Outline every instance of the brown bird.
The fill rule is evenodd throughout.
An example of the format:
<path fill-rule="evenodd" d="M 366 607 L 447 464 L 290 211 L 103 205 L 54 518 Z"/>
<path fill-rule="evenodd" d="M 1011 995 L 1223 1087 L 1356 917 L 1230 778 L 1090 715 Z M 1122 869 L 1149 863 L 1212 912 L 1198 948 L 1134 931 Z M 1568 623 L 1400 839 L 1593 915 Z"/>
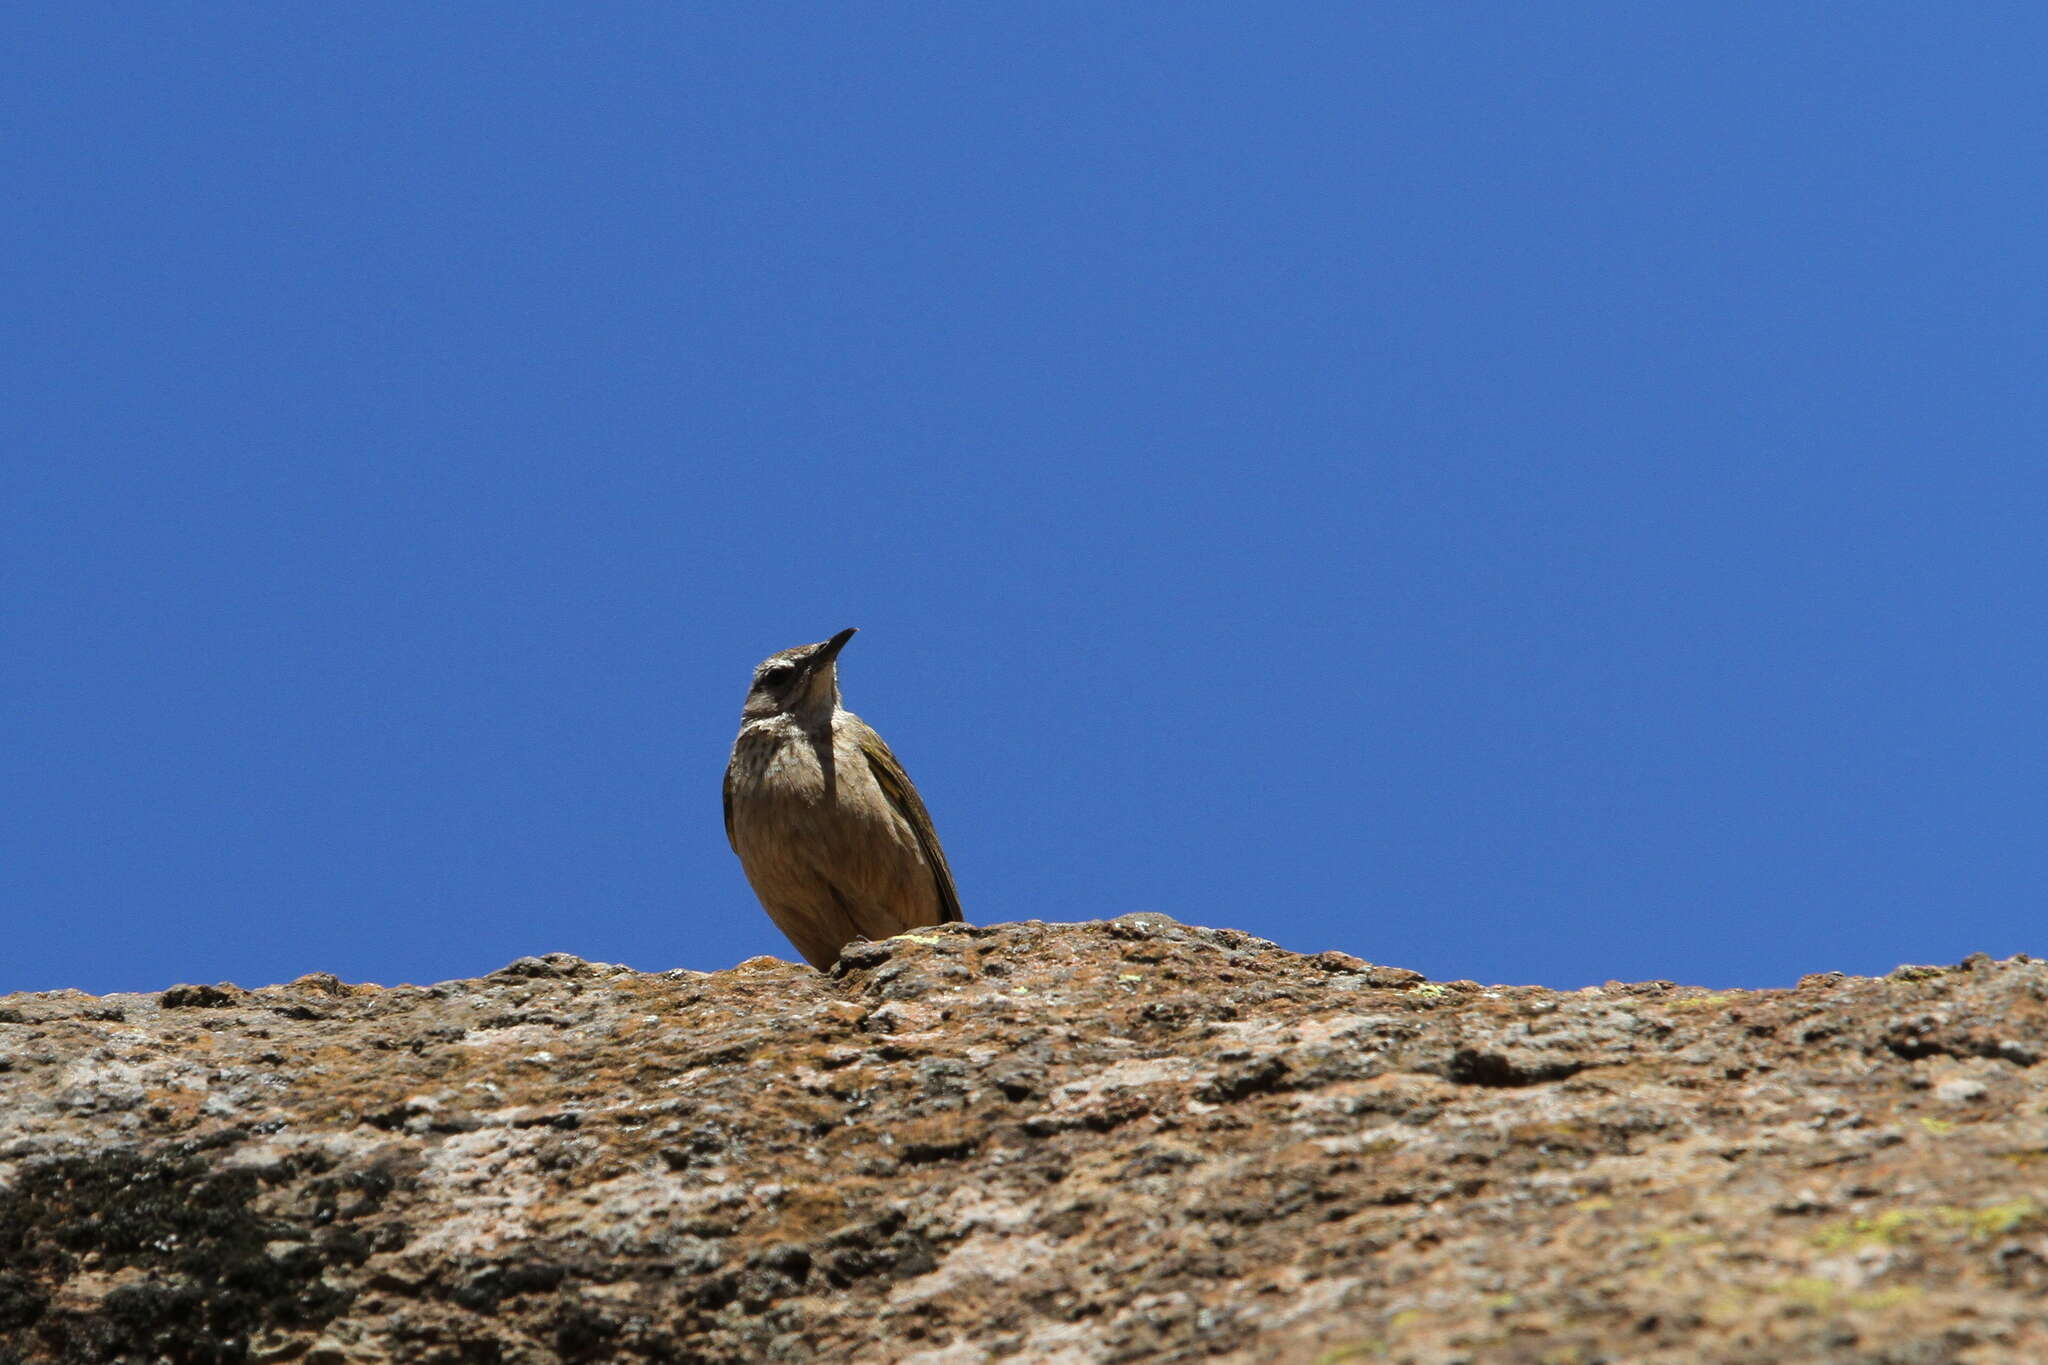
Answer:
<path fill-rule="evenodd" d="M 957 891 L 926 807 L 895 756 L 874 729 L 841 706 L 835 660 L 856 629 L 847 628 L 825 641 L 774 654 L 756 667 L 723 786 L 727 836 L 766 912 L 810 963 L 821 970 L 831 967 L 843 946 L 859 938 L 882 939 L 911 929 L 962 920 Z"/>

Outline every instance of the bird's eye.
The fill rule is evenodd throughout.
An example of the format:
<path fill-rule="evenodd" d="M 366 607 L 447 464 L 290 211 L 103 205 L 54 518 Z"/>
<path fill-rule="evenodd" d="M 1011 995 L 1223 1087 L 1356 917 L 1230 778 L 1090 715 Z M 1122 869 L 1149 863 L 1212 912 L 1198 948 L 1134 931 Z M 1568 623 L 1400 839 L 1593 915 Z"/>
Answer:
<path fill-rule="evenodd" d="M 758 681 L 773 686 L 779 686 L 787 682 L 796 672 L 795 666 L 788 664 L 778 664 L 763 670 Z"/>

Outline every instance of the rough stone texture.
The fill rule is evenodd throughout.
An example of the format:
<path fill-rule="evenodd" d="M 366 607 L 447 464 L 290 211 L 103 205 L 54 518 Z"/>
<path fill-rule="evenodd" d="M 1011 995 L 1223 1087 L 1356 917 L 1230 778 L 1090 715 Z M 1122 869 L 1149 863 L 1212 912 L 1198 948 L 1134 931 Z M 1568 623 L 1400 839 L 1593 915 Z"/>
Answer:
<path fill-rule="evenodd" d="M 947 926 L 849 949 L 832 975 L 763 957 L 724 972 L 648 975 L 559 955 L 522 960 L 481 980 L 384 989 L 314 975 L 282 987 L 178 986 L 154 996 L 52 992 L 0 998 L 0 1361 L 425 1362 L 892 1360 L 929 1365 L 1218 1359 L 1254 1362 L 2048 1361 L 2047 965 L 2021 959 L 1902 969 L 1881 980 L 1817 974 L 1789 990 L 1714 993 L 1657 981 L 1564 992 L 1437 982 L 1336 951 L 1299 956 L 1252 937 L 1139 914 L 1103 924 Z"/>

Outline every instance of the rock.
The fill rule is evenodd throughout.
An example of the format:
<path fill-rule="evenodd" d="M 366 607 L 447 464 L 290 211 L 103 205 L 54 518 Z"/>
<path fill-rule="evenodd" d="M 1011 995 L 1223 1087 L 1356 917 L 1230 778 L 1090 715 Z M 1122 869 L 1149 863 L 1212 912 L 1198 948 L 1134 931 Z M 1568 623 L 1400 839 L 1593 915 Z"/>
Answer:
<path fill-rule="evenodd" d="M 43 1361 L 927 1361 L 1771 1361 L 2048 1359 L 2048 1204 L 2031 1191 L 2048 1163 L 2048 964 L 1974 955 L 1955 967 L 1907 967 L 1877 979 L 1814 972 L 1791 990 L 1709 991 L 1658 980 L 1561 991 L 1437 981 L 1336 950 L 1310 955 L 1150 912 L 1087 924 L 952 925 L 849 947 L 831 974 L 763 957 L 721 972 L 644 974 L 559 953 L 521 959 L 481 979 L 385 989 L 316 973 L 280 987 L 178 986 L 154 996 L 43 992 L 0 999 L 0 1360 Z"/>
<path fill-rule="evenodd" d="M 609 977 L 625 973 L 631 969 L 611 964 L 590 962 L 568 953 L 555 952 L 537 956 L 522 957 L 490 974 L 492 979 L 513 978 L 585 979 Z"/>
<path fill-rule="evenodd" d="M 242 998 L 245 993 L 231 983 L 222 983 L 218 985 L 178 985 L 165 990 L 158 999 L 158 1004 L 165 1009 L 194 1008 L 218 1008 L 232 1005 Z"/>
<path fill-rule="evenodd" d="M 893 956 L 894 950 L 890 941 L 872 941 L 864 939 L 858 939 L 843 947 L 838 960 L 841 967 L 850 970 L 863 970 L 877 967 L 885 963 Z"/>

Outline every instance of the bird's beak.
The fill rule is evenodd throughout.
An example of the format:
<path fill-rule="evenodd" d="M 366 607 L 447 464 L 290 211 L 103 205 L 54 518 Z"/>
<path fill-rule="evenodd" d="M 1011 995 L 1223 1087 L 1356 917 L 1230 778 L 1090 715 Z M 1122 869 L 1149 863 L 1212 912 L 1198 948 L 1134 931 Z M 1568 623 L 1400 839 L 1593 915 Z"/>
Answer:
<path fill-rule="evenodd" d="M 836 634 L 823 644 L 811 657 L 808 663 L 808 670 L 819 670 L 831 665 L 845 645 L 857 632 L 857 628 L 848 628 Z"/>

